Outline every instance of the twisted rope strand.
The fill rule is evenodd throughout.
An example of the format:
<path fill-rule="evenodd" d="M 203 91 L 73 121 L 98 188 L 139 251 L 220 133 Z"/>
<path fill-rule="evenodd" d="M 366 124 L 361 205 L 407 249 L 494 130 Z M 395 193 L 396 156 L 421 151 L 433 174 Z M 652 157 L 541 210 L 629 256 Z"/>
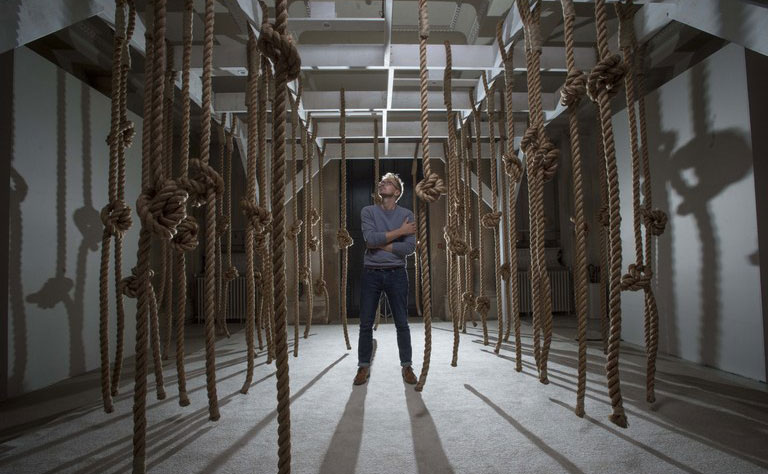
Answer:
<path fill-rule="evenodd" d="M 482 219 L 483 195 L 483 189 L 481 175 L 481 144 L 480 140 L 481 132 L 481 128 L 480 113 L 474 101 L 474 95 L 471 91 L 469 95 L 472 108 L 472 114 L 476 136 L 476 171 L 478 187 L 477 200 L 477 222 L 478 244 L 479 276 L 479 287 L 478 294 L 475 300 L 475 308 L 481 317 L 483 336 L 483 344 L 487 346 L 489 344 L 487 324 L 487 314 L 490 307 L 489 299 L 485 294 L 486 268 L 484 264 L 484 245 Z M 472 129 L 468 120 L 468 137 L 471 146 L 472 139 Z M 471 160 L 471 155 L 472 151 L 470 146 L 468 150 Z"/>
<path fill-rule="evenodd" d="M 293 203 L 293 224 L 286 237 L 293 242 L 294 266 L 294 279 L 293 283 L 294 291 L 294 349 L 293 353 L 294 357 L 298 357 L 299 345 L 300 316 L 299 311 L 299 287 L 301 267 L 299 257 L 299 241 L 298 236 L 301 231 L 303 222 L 298 217 L 298 201 L 297 180 L 298 178 L 296 160 L 296 142 L 299 125 L 298 116 L 298 106 L 300 102 L 303 89 L 301 81 L 299 79 L 296 99 L 291 101 L 291 180 Z M 288 96 L 291 99 L 290 93 Z"/>
<path fill-rule="evenodd" d="M 348 257 L 348 247 L 352 245 L 352 240 L 348 233 L 346 228 L 347 214 L 347 182 L 346 139 L 346 114 L 345 91 L 343 87 L 340 91 L 340 127 L 341 149 L 341 192 L 340 215 L 340 228 L 337 235 L 337 239 L 341 255 L 341 262 L 342 266 L 340 288 L 340 298 L 341 318 L 345 342 L 347 350 L 351 350 L 349 339 L 347 324 L 347 291 Z"/>

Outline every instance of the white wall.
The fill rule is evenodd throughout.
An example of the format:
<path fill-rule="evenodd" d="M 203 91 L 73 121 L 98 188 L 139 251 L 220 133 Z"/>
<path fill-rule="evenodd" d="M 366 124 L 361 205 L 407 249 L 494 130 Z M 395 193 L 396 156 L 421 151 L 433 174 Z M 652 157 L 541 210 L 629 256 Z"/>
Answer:
<path fill-rule="evenodd" d="M 106 202 L 109 154 L 105 139 L 109 131 L 110 100 L 26 48 L 18 48 L 14 54 L 14 146 L 11 174 L 9 281 L 8 374 L 8 396 L 13 397 L 99 367 L 98 323 L 99 319 L 98 288 L 102 224 L 98 213 Z M 137 131 L 133 146 L 127 151 L 127 179 L 126 200 L 133 209 L 139 187 L 141 156 L 141 118 L 129 113 Z M 135 263 L 139 221 L 134 208 L 133 225 L 124 240 L 123 272 L 128 274 Z M 133 355 L 136 300 L 126 299 L 126 333 L 125 356 Z M 110 278 L 110 354 L 114 357 L 115 336 L 114 281 Z M 26 195 L 18 204 L 19 188 L 28 187 Z M 61 230 L 57 224 L 58 215 L 66 236 L 58 241 Z M 21 245 L 20 260 L 13 257 Z"/>
<path fill-rule="evenodd" d="M 670 218 L 666 231 L 655 246 L 654 285 L 660 316 L 660 350 L 690 360 L 756 379 L 765 381 L 765 348 L 759 266 L 756 259 L 758 240 L 751 132 L 744 48 L 731 44 L 646 96 L 654 206 L 665 210 Z M 621 193 L 623 268 L 635 260 L 632 226 L 631 172 L 626 109 L 612 117 L 615 129 Z M 630 342 L 643 345 L 643 293 L 624 292 L 622 296 L 623 338 Z"/>

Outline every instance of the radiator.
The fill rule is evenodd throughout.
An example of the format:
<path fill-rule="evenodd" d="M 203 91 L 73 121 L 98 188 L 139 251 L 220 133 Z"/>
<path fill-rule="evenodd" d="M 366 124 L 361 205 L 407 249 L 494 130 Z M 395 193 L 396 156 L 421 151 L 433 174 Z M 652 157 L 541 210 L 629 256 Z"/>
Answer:
<path fill-rule="evenodd" d="M 570 269 L 549 269 L 547 270 L 551 283 L 552 311 L 556 313 L 573 313 L 573 297 L 571 283 Z M 532 296 L 530 275 L 529 271 L 517 271 L 520 294 L 519 308 L 521 313 L 532 313 Z"/>
<path fill-rule="evenodd" d="M 228 290 L 229 296 L 226 320 L 237 320 L 243 322 L 246 316 L 247 292 L 246 277 L 240 276 L 229 282 L 229 286 Z M 195 278 L 195 293 L 194 297 L 195 305 L 195 311 L 197 322 L 204 321 L 204 277 L 199 276 Z M 224 283 L 221 284 L 223 289 Z"/>

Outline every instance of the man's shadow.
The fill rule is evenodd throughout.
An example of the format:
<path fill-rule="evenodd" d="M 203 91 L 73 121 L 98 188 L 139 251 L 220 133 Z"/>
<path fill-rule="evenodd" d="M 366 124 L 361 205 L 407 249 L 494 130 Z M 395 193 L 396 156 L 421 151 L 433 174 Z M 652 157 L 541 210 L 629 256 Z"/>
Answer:
<path fill-rule="evenodd" d="M 334 432 L 328 449 L 320 466 L 319 473 L 328 474 L 355 473 L 362 441 L 365 406 L 368 383 L 365 384 L 353 387 L 341 418 Z M 371 368 L 374 362 L 377 346 L 377 341 L 374 337 L 371 361 Z"/>

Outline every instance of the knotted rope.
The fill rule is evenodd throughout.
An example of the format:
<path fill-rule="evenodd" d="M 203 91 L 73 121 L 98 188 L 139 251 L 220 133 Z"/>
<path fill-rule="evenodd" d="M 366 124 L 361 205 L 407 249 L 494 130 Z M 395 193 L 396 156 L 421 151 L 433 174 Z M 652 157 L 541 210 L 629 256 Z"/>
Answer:
<path fill-rule="evenodd" d="M 176 278 L 176 363 L 180 406 L 186 406 L 190 403 L 188 397 L 186 387 L 186 377 L 184 363 L 184 323 L 186 315 L 186 297 L 187 293 L 185 252 L 193 251 L 198 246 L 198 225 L 195 219 L 189 215 L 177 226 L 177 233 L 172 242 L 176 255 L 175 266 Z M 189 167 L 190 119 L 191 106 L 190 97 L 190 74 L 194 4 L 193 0 L 185 0 L 183 23 L 182 93 L 182 126 L 180 168 L 180 181 L 188 178 Z"/>
<path fill-rule="evenodd" d="M 302 228 L 303 221 L 298 218 L 298 197 L 297 184 L 296 145 L 297 133 L 302 133 L 299 129 L 298 107 L 300 103 L 303 90 L 302 80 L 298 80 L 297 94 L 295 100 L 291 100 L 291 179 L 293 203 L 293 222 L 287 234 L 286 238 L 293 242 L 294 266 L 294 279 L 293 283 L 294 291 L 294 357 L 298 357 L 300 316 L 299 311 L 299 287 L 300 283 L 299 276 L 301 269 L 298 237 Z M 289 93 L 289 99 L 292 99 Z"/>
<path fill-rule="evenodd" d="M 631 0 L 626 3 L 615 4 L 616 13 L 620 20 L 619 45 L 629 70 L 625 77 L 625 86 L 630 134 L 632 166 L 633 226 L 636 257 L 635 264 L 629 264 L 628 273 L 622 276 L 621 289 L 635 291 L 644 290 L 644 328 L 647 360 L 646 377 L 646 400 L 650 403 L 655 402 L 655 366 L 658 344 L 658 310 L 651 284 L 652 277 L 651 258 L 644 258 L 642 230 L 642 224 L 646 224 L 646 239 L 645 243 L 647 252 L 651 251 L 650 236 L 662 234 L 668 217 L 662 210 L 651 210 L 650 172 L 646 171 L 648 167 L 647 137 L 643 135 L 643 149 L 642 166 L 644 185 L 645 203 L 641 203 L 640 183 L 641 159 L 638 141 L 638 133 L 635 112 L 635 51 L 637 47 L 634 29 L 634 7 Z M 645 127 L 644 102 L 640 102 L 640 106 L 642 123 L 640 127 Z"/>
<path fill-rule="evenodd" d="M 568 72 L 566 81 L 561 92 L 561 104 L 569 108 L 569 119 L 574 201 L 575 267 L 574 271 L 575 295 L 577 318 L 578 360 L 576 415 L 584 417 L 584 398 L 586 390 L 587 348 L 586 343 L 587 321 L 587 278 L 586 255 L 586 223 L 584 213 L 582 168 L 581 163 L 580 136 L 577 112 L 577 107 L 586 92 L 586 76 L 575 66 L 574 34 L 575 13 L 572 0 L 561 0 L 563 9 L 566 52 L 566 61 Z"/>
<path fill-rule="evenodd" d="M 424 356 L 421 373 L 414 390 L 422 392 L 428 374 L 431 354 L 431 324 L 432 312 L 430 275 L 429 268 L 427 230 L 427 209 L 428 203 L 435 202 L 441 195 L 446 193 L 446 187 L 441 178 L 431 170 L 429 159 L 428 103 L 427 64 L 427 41 L 429 34 L 427 0 L 419 0 L 419 22 L 420 28 L 419 57 L 421 144 L 422 148 L 423 178 L 415 187 L 416 193 L 420 199 L 418 221 L 418 240 L 422 288 L 421 294 L 425 332 Z"/>
<path fill-rule="evenodd" d="M 595 4 L 597 35 L 597 42 L 600 60 L 589 75 L 587 90 L 589 97 L 598 104 L 600 116 L 603 146 L 605 151 L 608 198 L 610 221 L 609 235 L 610 239 L 609 305 L 610 317 L 610 330 L 606 368 L 609 394 L 613 411 L 611 421 L 621 427 L 627 427 L 627 420 L 624 411 L 620 387 L 619 366 L 619 357 L 621 330 L 621 258 L 620 209 L 617 168 L 611 115 L 610 100 L 620 87 L 625 71 L 620 55 L 611 55 L 607 40 L 607 19 L 605 0 L 596 0 Z"/>
<path fill-rule="evenodd" d="M 302 278 L 306 286 L 307 302 L 307 318 L 304 330 L 303 337 L 308 338 L 310 332 L 313 316 L 313 305 L 314 307 L 312 284 L 313 284 L 311 251 L 317 249 L 317 239 L 313 234 L 313 226 L 316 221 L 313 216 L 312 193 L 312 177 L 313 171 L 312 161 L 314 148 L 311 144 L 312 140 L 309 129 L 310 121 L 309 116 L 307 122 L 307 126 L 302 135 L 302 141 L 304 153 L 304 182 L 305 214 L 306 227 L 305 228 L 305 248 L 304 255 L 305 259 L 304 268 L 305 276 Z"/>
<path fill-rule="evenodd" d="M 525 153 L 528 173 L 529 195 L 529 206 L 531 229 L 531 265 L 534 323 L 534 356 L 538 354 L 537 363 L 539 371 L 539 378 L 542 383 L 548 383 L 547 364 L 552 335 L 551 289 L 550 282 L 546 267 L 544 241 L 544 222 L 543 189 L 544 182 L 554 176 L 557 167 L 558 151 L 545 133 L 541 93 L 542 89 L 540 69 L 541 45 L 540 18 L 542 6 L 538 3 L 532 12 L 528 0 L 521 0 L 517 5 L 523 21 L 526 45 L 527 69 L 529 97 L 529 108 L 531 112 L 531 125 L 526 131 L 521 142 L 521 148 Z M 539 349 L 539 337 L 538 333 L 544 336 Z"/>
<path fill-rule="evenodd" d="M 473 326 L 477 326 L 474 320 L 474 303 L 475 299 L 474 290 L 474 282 L 475 280 L 473 276 L 474 266 L 473 260 L 476 249 L 473 248 L 471 226 L 469 217 L 465 216 L 463 223 L 463 230 L 467 246 L 469 252 L 465 255 L 464 262 L 465 266 L 462 299 L 462 313 L 461 322 L 462 332 L 466 334 L 466 317 L 468 313 Z M 463 191 L 463 202 L 465 210 L 471 208 L 471 145 L 467 138 L 467 130 L 469 127 L 469 118 L 466 125 L 461 127 L 460 132 L 460 144 L 459 149 L 462 154 L 460 165 L 463 166 L 463 176 L 464 180 Z"/>
<path fill-rule="evenodd" d="M 115 236 L 116 255 L 118 242 L 117 235 L 122 236 L 131 224 L 130 208 L 117 196 L 117 169 L 120 158 L 120 149 L 125 147 L 122 133 L 120 133 L 121 121 L 121 100 L 123 75 L 121 73 L 123 52 L 129 55 L 131 51 L 125 51 L 126 35 L 126 0 L 116 0 L 115 31 L 112 70 L 112 92 L 110 133 L 107 139 L 109 146 L 109 171 L 108 202 L 100 213 L 103 226 L 99 294 L 100 317 L 99 322 L 99 333 L 101 368 L 101 391 L 104 411 L 110 414 L 113 410 L 109 354 L 109 264 L 111 237 Z M 116 264 L 115 275 L 116 281 L 120 281 L 121 277 Z M 118 305 L 122 308 L 122 301 L 118 301 Z"/>
<path fill-rule="evenodd" d="M 452 107 L 452 55 L 449 41 L 445 41 L 446 63 L 444 74 L 444 97 L 448 126 L 448 134 L 446 160 L 448 171 L 448 202 L 446 206 L 447 214 L 447 225 L 445 229 L 445 239 L 448 250 L 447 281 L 448 279 L 450 313 L 453 325 L 454 336 L 451 366 L 457 367 L 460 332 L 461 314 L 459 298 L 462 291 L 461 280 L 458 273 L 459 257 L 465 255 L 468 249 L 459 228 L 459 220 L 462 213 L 457 209 L 460 205 L 459 197 L 458 164 L 456 137 L 455 117 Z"/>
<path fill-rule="evenodd" d="M 319 230 L 319 242 L 318 249 L 319 269 L 317 278 L 314 280 L 313 289 L 316 296 L 324 296 L 325 309 L 324 316 L 324 324 L 328 324 L 330 310 L 329 295 L 324 274 L 324 248 L 325 244 L 323 200 L 323 195 L 325 191 L 323 184 L 323 177 L 324 155 L 323 150 L 318 149 L 318 187 L 319 189 L 318 198 L 319 220 L 318 218 Z"/>
<path fill-rule="evenodd" d="M 474 92 L 470 90 L 469 95 L 476 136 L 476 171 L 478 187 L 477 198 L 477 226 L 478 242 L 477 251 L 479 267 L 479 287 L 478 294 L 475 301 L 475 310 L 479 313 L 481 317 L 483 336 L 483 345 L 489 345 L 487 322 L 487 313 L 490 308 L 489 300 L 485 294 L 486 268 L 484 264 L 483 213 L 483 189 L 481 177 L 481 129 L 480 112 L 474 101 Z M 467 149 L 471 161 L 472 158 L 472 129 L 468 119 L 467 126 L 467 134 L 470 146 Z"/>
<path fill-rule="evenodd" d="M 241 202 L 241 209 L 245 216 L 246 289 L 247 293 L 246 308 L 246 321 L 245 336 L 247 349 L 246 362 L 247 360 L 246 379 L 240 391 L 246 395 L 252 382 L 255 356 L 254 335 L 256 328 L 256 296 L 254 235 L 255 233 L 254 220 L 259 223 L 258 218 L 253 219 L 253 214 L 249 214 L 248 209 L 257 214 L 256 189 L 257 138 L 257 121 L 261 112 L 258 108 L 257 100 L 261 58 L 260 53 L 256 45 L 256 37 L 252 29 L 248 27 L 247 58 L 248 74 L 246 92 L 246 98 L 248 117 L 246 180 L 246 193 Z M 261 336 L 259 343 L 261 348 Z"/>
<path fill-rule="evenodd" d="M 268 22 L 268 17 L 265 13 L 258 44 L 263 55 L 271 59 L 275 67 L 275 96 L 273 110 L 273 149 L 274 157 L 272 165 L 272 205 L 273 217 L 272 254 L 274 281 L 274 341 L 277 373 L 278 425 L 278 472 L 282 474 L 290 472 L 290 396 L 287 349 L 286 322 L 287 294 L 286 296 L 284 240 L 285 224 L 284 216 L 285 182 L 285 127 L 286 89 L 288 81 L 296 79 L 300 72 L 300 60 L 298 52 L 290 36 L 286 34 L 287 16 L 287 0 L 277 0 L 276 5 L 276 20 L 274 26 Z"/>
<path fill-rule="evenodd" d="M 232 166 L 233 136 L 237 130 L 237 125 L 235 117 L 231 115 L 231 129 L 226 135 L 224 168 L 225 172 L 224 212 L 226 217 L 226 221 L 231 224 L 227 226 L 226 237 L 226 268 L 222 274 L 222 279 L 224 283 L 223 296 L 224 301 L 223 306 L 223 316 L 224 326 L 228 335 L 230 335 L 226 325 L 227 316 L 229 313 L 229 290 L 230 282 L 238 278 L 239 274 L 238 270 L 232 263 L 232 236 L 231 213 L 232 191 Z"/>
<path fill-rule="evenodd" d="M 347 214 L 347 173 L 346 150 L 346 114 L 345 91 L 342 87 L 340 91 L 340 127 L 341 149 L 341 182 L 340 227 L 337 233 L 337 241 L 341 255 L 342 266 L 340 287 L 340 315 L 342 323 L 345 342 L 347 350 L 351 350 L 349 339 L 347 324 L 347 287 L 348 265 L 348 249 L 354 243 L 346 228 Z"/>
<path fill-rule="evenodd" d="M 495 276 L 496 309 L 498 324 L 497 340 L 494 351 L 497 355 L 500 350 L 504 331 L 502 307 L 502 294 L 501 273 L 499 224 L 502 216 L 498 204 L 498 190 L 496 141 L 494 116 L 495 112 L 494 101 L 494 91 L 489 87 L 485 70 L 481 75 L 486 98 L 486 102 L 489 125 L 490 163 L 492 206 L 492 211 L 483 215 L 482 221 L 484 227 L 493 231 L 494 238 Z"/>
<path fill-rule="evenodd" d="M 509 291 L 507 300 L 510 314 L 512 321 L 508 323 L 504 339 L 506 342 L 509 337 L 510 325 L 514 324 L 515 350 L 516 354 L 515 363 L 515 371 L 522 372 L 521 323 L 519 308 L 520 295 L 517 271 L 517 227 L 516 223 L 517 211 L 517 194 L 515 188 L 519 186 L 523 171 L 522 164 L 514 149 L 515 130 L 513 110 L 514 68 L 513 59 L 514 43 L 510 44 L 509 48 L 505 50 L 502 34 L 503 23 L 499 22 L 497 26 L 496 35 L 497 42 L 504 66 L 504 73 L 505 87 L 504 92 L 505 102 L 507 135 L 506 150 L 502 156 L 506 178 L 507 186 L 508 209 L 505 213 L 507 220 L 507 230 L 508 234 L 506 250 L 508 257 L 509 284 L 507 287 Z"/>
<path fill-rule="evenodd" d="M 158 0 L 148 6 L 147 23 L 147 60 L 145 68 L 145 112 L 142 169 L 142 192 L 137 201 L 137 209 L 142 225 L 139 241 L 137 259 L 137 270 L 133 280 L 135 288 L 131 289 L 137 297 L 136 350 L 135 378 L 133 414 L 134 427 L 133 440 L 133 474 L 143 474 L 146 469 L 146 429 L 147 357 L 148 341 L 147 318 L 152 320 L 154 355 L 158 398 L 164 398 L 165 394 L 162 388 L 162 367 L 159 358 L 159 335 L 157 331 L 156 305 L 151 280 L 150 259 L 152 234 L 163 240 L 169 240 L 175 235 L 178 224 L 185 218 L 187 193 L 174 180 L 166 180 L 162 159 L 163 133 L 163 72 L 165 21 L 165 0 Z"/>
<path fill-rule="evenodd" d="M 259 207 L 259 214 L 264 231 L 255 233 L 256 241 L 256 247 L 260 254 L 261 268 L 261 283 L 260 287 L 261 301 L 261 307 L 259 313 L 259 331 L 263 328 L 265 332 L 267 347 L 267 363 L 270 364 L 275 358 L 274 333 L 274 305 L 272 247 L 272 214 L 268 209 L 268 204 L 271 188 L 268 183 L 266 170 L 270 159 L 266 146 L 266 119 L 267 99 L 270 95 L 271 71 L 268 58 L 262 54 L 262 79 L 259 86 L 259 153 L 261 158 L 258 169 Z M 267 10 L 266 4 L 260 2 L 264 16 Z M 269 221 L 269 227 L 263 224 Z"/>

